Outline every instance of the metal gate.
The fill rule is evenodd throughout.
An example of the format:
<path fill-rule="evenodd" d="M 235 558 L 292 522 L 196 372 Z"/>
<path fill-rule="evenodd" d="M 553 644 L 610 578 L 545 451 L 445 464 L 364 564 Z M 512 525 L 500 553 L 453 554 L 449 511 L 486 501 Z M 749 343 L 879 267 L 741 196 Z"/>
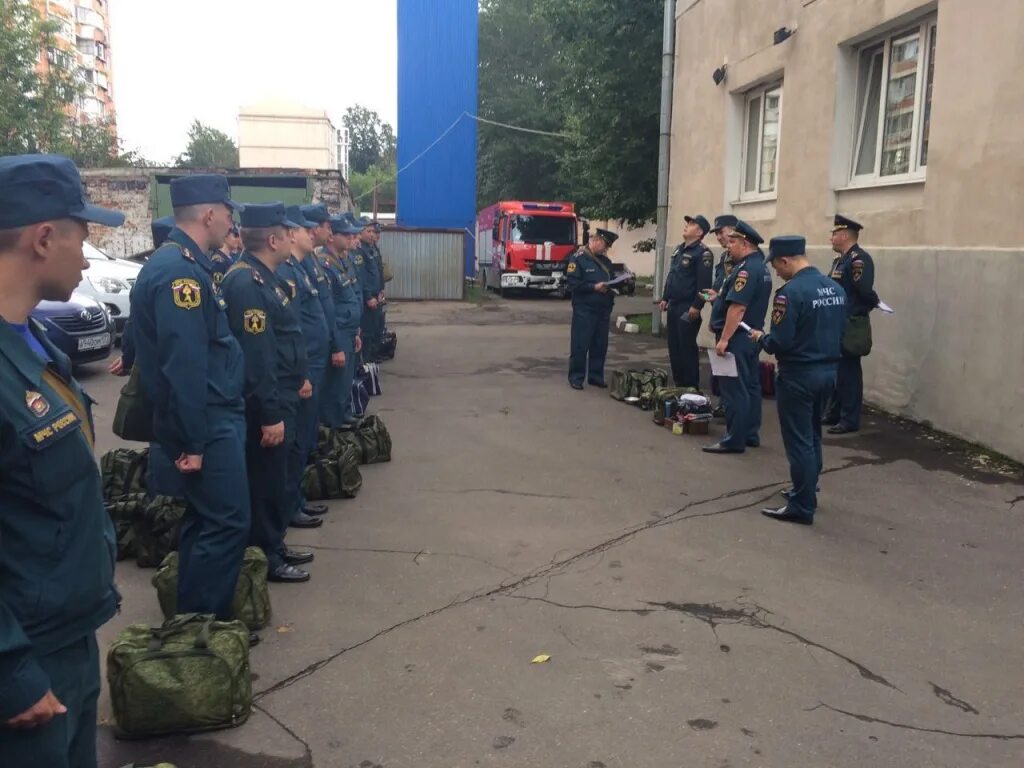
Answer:
<path fill-rule="evenodd" d="M 398 300 L 463 300 L 464 294 L 465 231 L 459 230 L 403 228 L 399 229 L 383 229 L 379 246 L 384 260 L 392 270 L 394 278 L 387 286 L 388 297 Z"/>

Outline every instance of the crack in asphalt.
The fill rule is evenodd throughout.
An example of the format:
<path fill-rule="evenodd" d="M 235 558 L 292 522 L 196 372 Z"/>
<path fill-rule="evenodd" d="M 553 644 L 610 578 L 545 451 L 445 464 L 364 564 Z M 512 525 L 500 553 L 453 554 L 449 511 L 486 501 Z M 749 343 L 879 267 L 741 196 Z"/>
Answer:
<path fill-rule="evenodd" d="M 823 708 L 837 714 L 846 716 L 867 724 L 879 724 L 898 729 L 963 738 L 997 740 L 1001 741 L 1024 740 L 1024 734 L 969 733 L 949 731 L 942 729 L 920 727 L 909 724 L 896 722 L 872 716 L 847 711 L 822 702 L 817 706 L 804 711 L 812 712 Z"/>
<path fill-rule="evenodd" d="M 691 509 L 782 485 L 776 482 L 726 492 L 710 498 L 690 501 L 674 513 L 654 521 L 648 521 L 627 528 L 612 538 L 558 561 L 547 564 L 509 583 L 504 582 L 495 587 L 483 588 L 443 605 L 384 628 L 359 642 L 341 649 L 312 663 L 265 689 L 254 694 L 254 702 L 285 689 L 315 674 L 341 657 L 397 630 L 483 598 L 512 593 L 524 587 L 563 571 L 577 562 L 624 544 L 644 532 L 661 526 L 690 520 L 717 516 L 750 508 L 773 497 L 773 493 L 759 500 L 714 512 L 684 515 Z M 826 470 L 821 474 L 829 474 L 874 463 L 874 460 L 855 460 L 844 465 Z M 839 654 L 835 654 L 867 673 L 868 680 L 875 674 Z M 802 640 L 800 636 L 770 624 L 772 629 Z M 894 689 L 900 690 L 882 678 L 876 680 Z M 823 651 L 833 652 L 822 646 Z M 810 645 L 814 645 L 812 641 L 805 641 Z"/>
<path fill-rule="evenodd" d="M 307 741 L 300 737 L 294 730 L 281 720 L 271 713 L 265 708 L 254 702 L 252 706 L 267 717 L 276 724 L 290 737 L 298 743 L 302 745 L 305 751 L 303 768 L 310 768 L 314 765 L 312 749 Z"/>
<path fill-rule="evenodd" d="M 652 609 L 638 609 L 618 608 L 589 604 L 584 604 L 574 605 L 561 603 L 545 598 L 517 595 L 500 595 L 504 598 L 531 602 L 540 602 L 555 607 L 573 610 L 586 609 L 612 613 L 627 613 L 642 616 L 647 616 L 654 612 Z"/>
<path fill-rule="evenodd" d="M 726 608 L 713 604 L 675 603 L 647 603 L 666 610 L 679 612 L 708 624 L 714 631 L 719 624 L 734 624 L 761 630 L 769 630 L 791 637 L 805 646 L 821 650 L 843 661 L 856 669 L 863 678 L 904 694 L 901 689 L 882 676 L 874 672 L 861 663 L 838 651 L 793 631 L 769 622 L 765 617 L 771 613 L 755 603 L 753 610 L 744 608 Z"/>
<path fill-rule="evenodd" d="M 315 674 L 339 658 L 399 629 L 419 622 L 449 610 L 483 598 L 514 592 L 551 574 L 560 571 L 585 558 L 598 554 L 632 539 L 639 534 L 679 515 L 696 506 L 714 503 L 721 500 L 779 485 L 775 483 L 770 486 L 757 486 L 751 489 L 732 491 L 704 500 L 693 500 L 674 514 L 655 522 L 649 521 L 632 527 L 615 537 L 557 562 L 546 565 L 510 583 L 502 583 L 495 587 L 478 590 L 465 597 L 457 598 L 444 605 L 384 628 L 356 643 L 341 649 L 312 663 L 265 689 L 254 694 L 254 701 L 258 701 L 270 695 L 281 691 Z M 753 505 L 747 504 L 726 511 L 737 511 Z"/>
<path fill-rule="evenodd" d="M 494 493 L 494 494 L 543 499 L 562 500 L 592 501 L 593 499 L 589 497 L 581 497 L 524 492 L 505 489 L 491 488 L 473 488 L 456 490 L 444 489 L 417 489 L 422 492 L 449 495 L 465 495 L 479 493 Z"/>
<path fill-rule="evenodd" d="M 1024 495 L 1022 495 L 1010 500 L 1006 502 L 1009 506 L 1011 510 L 1015 508 L 1018 503 L 1024 501 Z"/>
<path fill-rule="evenodd" d="M 934 695 L 944 703 L 948 705 L 970 714 L 979 715 L 979 711 L 969 703 L 955 696 L 949 691 L 939 686 L 933 682 L 929 681 L 929 685 L 931 685 Z"/>

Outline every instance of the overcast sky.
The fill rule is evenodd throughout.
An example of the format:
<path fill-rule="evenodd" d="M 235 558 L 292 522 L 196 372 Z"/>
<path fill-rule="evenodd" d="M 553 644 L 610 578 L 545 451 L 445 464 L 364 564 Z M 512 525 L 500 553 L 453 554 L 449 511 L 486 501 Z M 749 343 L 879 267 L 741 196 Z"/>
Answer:
<path fill-rule="evenodd" d="M 289 100 L 311 108 L 326 109 L 338 128 L 346 107 L 361 103 L 395 126 L 397 116 L 397 35 L 396 0 L 289 0 L 279 3 L 260 3 L 242 0 L 109 0 L 114 88 L 119 133 L 127 149 L 139 149 L 150 160 L 161 165 L 184 151 L 188 127 L 194 118 L 222 130 L 237 141 L 238 107 L 268 100 Z"/>

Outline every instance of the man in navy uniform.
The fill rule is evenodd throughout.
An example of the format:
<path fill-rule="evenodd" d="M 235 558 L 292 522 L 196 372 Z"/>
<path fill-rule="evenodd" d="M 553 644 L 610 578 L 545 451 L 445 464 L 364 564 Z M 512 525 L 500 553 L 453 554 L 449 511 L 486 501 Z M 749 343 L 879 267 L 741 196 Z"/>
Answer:
<path fill-rule="evenodd" d="M 310 580 L 309 572 L 295 566 L 311 562 L 313 554 L 285 549 L 284 539 L 294 511 L 295 489 L 305 462 L 299 461 L 293 445 L 297 437 L 297 417 L 300 400 L 312 397 L 312 386 L 307 377 L 306 349 L 297 315 L 292 311 L 288 285 L 275 274 L 291 253 L 292 237 L 289 231 L 299 227 L 287 218 L 282 202 L 247 206 L 241 213 L 243 254 L 225 277 L 222 286 L 231 330 L 241 346 L 245 357 L 245 412 L 247 427 L 246 456 L 252 514 L 251 544 L 262 548 L 269 561 L 268 579 L 275 582 L 302 582 Z"/>
<path fill-rule="evenodd" d="M 758 351 L 747 333 L 740 331 L 739 324 L 744 322 L 753 329 L 763 329 L 771 294 L 771 278 L 764 261 L 764 255 L 759 246 L 764 240 L 754 228 L 739 219 L 729 235 L 729 251 L 733 264 L 732 272 L 724 282 L 721 291 L 709 294 L 714 303 L 710 328 L 716 333 L 717 342 L 715 353 L 722 357 L 729 351 L 735 355 L 738 377 L 720 377 L 720 385 L 726 410 L 727 433 L 718 443 L 702 448 L 707 453 L 743 453 L 747 447 L 757 447 L 761 444 L 759 432 L 762 418 L 762 395 L 759 372 Z"/>
<path fill-rule="evenodd" d="M 697 339 L 702 322 L 701 314 L 705 301 L 700 294 L 712 287 L 714 264 L 713 253 L 702 243 L 710 228 L 706 218 L 699 214 L 695 217 L 685 216 L 684 241 L 673 254 L 660 305 L 661 311 L 667 311 L 668 346 L 674 383 L 678 387 L 700 388 L 699 353 Z"/>
<path fill-rule="evenodd" d="M 229 231 L 224 243 L 219 247 L 212 250 L 210 254 L 210 260 L 214 268 L 213 275 L 215 284 L 219 284 L 236 259 L 234 249 L 239 248 L 241 243 L 239 229 L 233 224 Z"/>
<path fill-rule="evenodd" d="M 115 555 L 114 532 L 104 506 L 101 480 L 95 460 L 91 400 L 73 377 L 69 359 L 49 342 L 42 326 L 29 316 L 39 301 L 68 301 L 88 265 L 83 254 L 88 222 L 120 227 L 125 216 L 88 203 L 77 168 L 68 158 L 52 155 L 26 155 L 0 158 L 0 386 L 0 764 L 5 768 L 96 768 L 97 699 L 100 689 L 100 670 L 95 631 L 115 614 L 119 601 L 113 580 Z"/>
<path fill-rule="evenodd" d="M 841 215 L 835 215 L 831 241 L 833 250 L 838 254 L 833 263 L 830 277 L 844 288 L 847 298 L 846 309 L 849 317 L 868 318 L 870 313 L 879 303 L 878 295 L 874 290 L 875 271 L 872 257 L 859 246 L 859 235 L 863 228 L 858 222 Z M 863 377 L 861 355 L 849 353 L 844 347 L 838 370 L 835 393 L 824 421 L 831 426 L 827 432 L 838 435 L 859 431 L 863 399 Z"/>
<path fill-rule="evenodd" d="M 370 362 L 379 362 L 379 347 L 384 325 L 383 318 L 384 286 L 383 271 L 379 250 L 375 246 L 377 233 L 372 222 L 364 217 L 354 221 L 359 231 L 359 243 L 353 259 L 359 271 L 359 279 L 364 303 L 361 322 L 362 338 L 365 346 L 364 357 Z"/>
<path fill-rule="evenodd" d="M 589 239 L 587 246 L 579 250 L 569 258 L 567 266 L 567 283 L 572 296 L 571 342 L 569 368 L 569 383 L 573 389 L 582 390 L 585 377 L 592 386 L 606 388 L 604 367 L 607 354 L 611 312 L 614 304 L 614 292 L 608 284 L 612 278 L 612 263 L 606 254 L 619 236 L 604 229 L 596 229 Z"/>
<path fill-rule="evenodd" d="M 141 382 L 154 407 L 154 443 L 177 471 L 174 491 L 186 499 L 186 512 L 181 525 L 178 595 L 178 609 L 183 613 L 211 613 L 225 620 L 233 618 L 233 597 L 250 528 L 249 495 L 244 460 L 245 426 L 242 393 L 244 374 L 242 351 L 231 332 L 209 253 L 222 245 L 239 205 L 232 200 L 227 180 L 223 175 L 203 174 L 172 179 L 170 191 L 176 226 L 142 268 L 131 294 L 132 331 Z"/>
<path fill-rule="evenodd" d="M 292 231 L 292 241 L 289 258 L 277 269 L 277 275 L 289 285 L 292 309 L 297 313 L 306 347 L 308 378 L 312 386 L 312 396 L 299 402 L 297 416 L 297 439 L 292 443 L 297 455 L 293 460 L 301 468 L 305 468 L 309 455 L 316 449 L 319 406 L 330 350 L 330 338 L 317 285 L 310 277 L 305 266 L 305 260 L 314 260 L 312 231 L 318 225 L 305 219 L 299 206 L 292 206 L 286 209 L 287 220 L 300 225 Z M 327 505 L 306 503 L 301 492 L 301 471 L 295 479 L 293 513 L 289 526 L 300 528 L 318 527 L 316 517 L 327 512 Z"/>
<path fill-rule="evenodd" d="M 728 214 L 717 216 L 711 231 L 716 237 L 723 249 L 714 270 L 712 286 L 713 290 L 720 291 L 725 280 L 731 272 L 732 264 L 728 246 L 729 241 L 728 236 L 738 221 L 736 216 Z"/>
<path fill-rule="evenodd" d="M 788 503 L 780 509 L 763 509 L 763 514 L 774 519 L 808 525 L 812 524 L 817 505 L 816 489 L 822 466 L 821 421 L 823 412 L 834 385 L 840 354 L 840 345 L 846 319 L 846 297 L 841 288 L 809 263 L 805 255 L 806 243 L 804 237 L 788 236 L 771 239 L 768 260 L 786 284 L 776 292 L 772 308 L 772 325 L 768 335 L 756 329 L 750 335 L 758 347 L 775 356 L 779 367 L 776 386 L 778 412 L 783 440 L 790 467 L 792 487 L 783 493 Z"/>
<path fill-rule="evenodd" d="M 326 380 L 332 368 L 344 368 L 345 358 L 342 346 L 337 338 L 334 301 L 330 276 L 327 272 L 321 257 L 323 249 L 332 243 L 333 233 L 330 213 L 323 203 L 302 206 L 300 210 L 306 220 L 316 225 L 310 230 L 313 241 L 313 249 L 310 258 L 303 260 L 302 264 L 318 292 L 330 340 L 330 349 L 329 364 L 324 374 L 323 387 L 326 387 Z M 322 415 L 325 392 L 323 388 L 318 406 Z"/>

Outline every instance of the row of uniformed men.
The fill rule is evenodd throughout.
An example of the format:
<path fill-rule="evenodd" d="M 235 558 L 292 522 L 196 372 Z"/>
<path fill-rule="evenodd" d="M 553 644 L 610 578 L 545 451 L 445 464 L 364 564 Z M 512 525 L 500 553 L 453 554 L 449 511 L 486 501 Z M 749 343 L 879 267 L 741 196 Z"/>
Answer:
<path fill-rule="evenodd" d="M 836 215 L 830 241 L 837 256 L 827 278 L 807 261 L 804 237 L 773 238 L 767 258 L 760 247 L 765 241 L 751 225 L 730 215 L 718 216 L 712 229 L 704 216 L 685 217 L 684 243 L 674 252 L 660 307 L 668 313 L 668 338 L 673 377 L 677 386 L 700 388 L 697 340 L 704 303 L 712 302 L 710 326 L 716 337 L 716 355 L 734 354 L 739 376 L 718 378 L 726 419 L 726 436 L 702 450 L 713 454 L 738 453 L 760 445 L 762 390 L 759 363 L 761 349 L 775 355 L 779 364 L 777 386 L 780 421 L 794 486 L 784 493 L 788 506 L 764 512 L 778 519 L 811 523 L 817 506 L 816 489 L 821 466 L 821 425 L 832 424 L 831 433 L 840 434 L 858 430 L 862 398 L 861 360 L 842 349 L 842 339 L 848 317 L 868 314 L 879 302 L 873 289 L 874 271 L 872 258 L 857 244 L 862 225 L 842 215 Z M 725 249 L 715 267 L 713 255 L 702 241 L 712 231 Z M 766 267 L 769 262 L 787 283 L 770 299 L 772 279 Z M 763 331 L 770 302 L 772 306 L 772 331 L 766 335 Z"/>
<path fill-rule="evenodd" d="M 178 610 L 228 616 L 245 545 L 261 546 L 268 558 L 272 582 L 308 581 L 309 572 L 299 567 L 313 560 L 313 553 L 286 548 L 284 540 L 288 526 L 318 527 L 327 506 L 307 504 L 301 494 L 301 474 L 316 444 L 318 425 L 350 430 L 358 421 L 352 412 L 352 384 L 365 339 L 377 340 L 384 324 L 378 320 L 385 297 L 375 226 L 350 215 L 331 217 L 324 205 L 292 206 L 276 203 L 241 206 L 232 200 L 225 176 L 202 174 L 173 179 L 170 189 L 175 225 L 143 266 L 132 293 L 131 340 L 142 385 L 155 406 L 154 438 L 150 454 L 150 487 L 153 492 L 184 498 L 188 508 L 181 527 Z M 234 262 L 221 250 L 239 214 L 243 252 Z"/>

